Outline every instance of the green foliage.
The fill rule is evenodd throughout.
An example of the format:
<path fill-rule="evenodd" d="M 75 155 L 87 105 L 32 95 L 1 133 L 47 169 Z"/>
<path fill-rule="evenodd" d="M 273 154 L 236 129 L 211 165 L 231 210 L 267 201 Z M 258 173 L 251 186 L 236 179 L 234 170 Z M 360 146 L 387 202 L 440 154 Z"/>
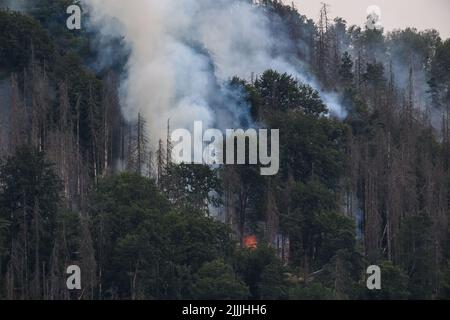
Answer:
<path fill-rule="evenodd" d="M 271 126 L 275 128 L 283 128 L 280 132 L 280 140 L 282 143 L 280 147 L 280 165 L 281 163 L 280 175 L 286 176 L 291 175 L 298 181 L 307 181 L 314 177 L 318 178 L 329 187 L 334 188 L 345 167 L 344 160 L 343 145 L 344 147 L 347 127 L 341 123 L 324 117 L 315 117 L 298 113 L 290 112 L 290 113 L 278 115 L 272 119 Z"/>
<path fill-rule="evenodd" d="M 367 288 L 364 283 L 361 283 L 361 277 L 365 272 L 365 266 L 363 256 L 353 248 L 348 249 L 337 249 L 334 255 L 324 267 L 317 277 L 317 280 L 322 283 L 326 287 L 332 289 L 333 294 L 335 299 L 341 300 L 358 298 L 361 294 L 361 292 L 366 292 Z"/>
<path fill-rule="evenodd" d="M 408 288 L 411 294 L 410 298 L 415 299 L 431 298 L 433 283 L 433 277 L 436 271 L 433 267 L 432 259 L 434 250 L 433 238 L 431 232 L 431 223 L 430 216 L 424 213 L 420 213 L 406 218 L 404 227 L 402 228 L 401 237 L 402 250 L 401 255 L 401 265 L 406 272 L 409 279 Z"/>
<path fill-rule="evenodd" d="M 112 298 L 117 293 L 123 298 L 137 297 L 170 298 L 186 298 L 190 296 L 193 275 L 206 263 L 221 258 L 227 259 L 234 250 L 229 231 L 226 226 L 191 210 L 183 211 L 174 210 L 157 188 L 153 181 L 135 174 L 124 174 L 106 178 L 100 182 L 92 201 L 95 205 L 93 211 L 95 241 L 97 245 L 98 259 L 104 274 L 103 287 L 109 289 L 108 293 Z"/>
<path fill-rule="evenodd" d="M 299 285 L 292 288 L 290 290 L 289 296 L 291 300 L 334 300 L 334 295 L 331 289 L 325 287 L 319 282 L 314 282 L 303 287 Z"/>
<path fill-rule="evenodd" d="M 377 52 L 385 52 L 386 46 L 385 39 L 383 35 L 383 29 L 365 29 L 361 34 L 359 40 L 361 44 L 365 47 L 369 54 L 369 58 L 375 58 Z"/>
<path fill-rule="evenodd" d="M 192 214 L 192 211 L 180 212 L 175 211 L 168 215 L 165 221 L 165 227 L 170 241 L 171 251 L 174 255 L 174 259 L 180 264 L 192 266 L 194 270 L 198 269 L 205 261 L 210 261 L 221 257 L 229 259 L 234 251 L 234 243 L 231 239 L 231 233 L 227 226 L 208 217 L 203 216 L 199 214 Z"/>
<path fill-rule="evenodd" d="M 55 216 L 61 196 L 60 192 L 61 188 L 60 180 L 53 171 L 52 164 L 45 159 L 44 154 L 28 146 L 20 146 L 14 155 L 10 157 L 1 165 L 0 170 L 1 191 L 0 202 L 3 218 L 9 219 L 13 216 L 13 224 L 19 224 L 19 219 L 22 219 L 22 213 L 18 217 L 18 213 L 24 210 L 28 212 L 33 210 L 34 206 L 38 205 L 44 223 L 48 223 L 50 228 Z"/>
<path fill-rule="evenodd" d="M 389 33 L 387 40 L 388 44 L 393 52 L 393 56 L 401 62 L 405 62 L 411 60 L 411 53 L 413 51 L 415 56 L 422 60 L 425 65 L 428 65 L 434 53 L 433 51 L 441 44 L 441 39 L 438 32 L 435 30 L 431 30 L 419 31 L 414 28 L 407 28 L 403 30 L 395 30 Z"/>
<path fill-rule="evenodd" d="M 292 196 L 290 205 L 287 214 L 282 216 L 282 224 L 291 238 L 291 245 L 294 247 L 292 259 L 298 263 L 303 262 L 306 256 L 312 258 L 314 254 L 312 250 L 316 251 L 316 246 L 322 243 L 325 229 L 332 229 L 327 224 L 326 218 L 335 207 L 335 201 L 331 192 L 322 185 L 314 181 L 306 185 L 298 182 L 292 189 Z M 320 262 L 327 262 L 329 256 Z"/>
<path fill-rule="evenodd" d="M 20 72 L 28 65 L 32 58 L 40 62 L 52 62 L 55 58 L 55 48 L 51 42 L 47 32 L 42 28 L 40 24 L 31 17 L 16 12 L 0 11 L 0 69 L 9 71 Z"/>
<path fill-rule="evenodd" d="M 72 0 L 24 0 L 11 2 L 24 13 L 0 10 L 0 75 L 16 73 L 20 100 L 25 101 L 25 111 L 33 110 L 35 102 L 26 85 L 29 70 L 42 69 L 49 84 L 47 109 L 51 110 L 40 131 L 52 131 L 59 116 L 59 85 L 64 84 L 68 89 L 71 128 L 80 144 L 82 163 L 76 165 L 89 167 L 85 178 L 78 168 L 59 167 L 72 171 L 93 191 L 90 197 L 72 205 L 77 212 L 68 209 L 61 196 L 62 185 L 44 154 L 30 147 L 20 147 L 0 165 L 0 297 L 25 298 L 51 298 L 67 297 L 63 280 L 65 263 L 76 260 L 93 275 L 84 297 L 138 299 L 399 299 L 450 298 L 450 286 L 448 217 L 450 200 L 448 110 L 450 99 L 450 40 L 442 41 L 436 31 L 398 30 L 384 36 L 383 31 L 348 27 L 343 19 L 338 18 L 324 31 L 292 7 L 279 1 L 265 0 L 253 9 L 264 13 L 266 24 L 278 41 L 271 54 L 299 67 L 312 70 L 311 77 L 324 81 L 321 89 L 336 89 L 350 114 L 343 124 L 332 118 L 318 91 L 289 74 L 269 69 L 251 83 L 234 77 L 225 87 L 226 99 L 244 111 L 250 108 L 252 119 L 246 114 L 240 119 L 244 125 L 254 122 L 264 127 L 280 129 L 280 174 L 275 177 L 261 177 L 256 166 L 225 167 L 218 172 L 206 166 L 164 165 L 158 185 L 152 180 L 128 173 L 106 176 L 97 183 L 97 153 L 104 131 L 116 141 L 124 128 L 108 130 L 105 110 L 116 97 L 105 98 L 107 85 L 101 79 L 103 71 L 96 73 L 88 68 L 97 53 L 90 46 L 96 36 L 85 31 L 68 31 L 65 25 L 66 9 Z M 368 262 L 360 252 L 379 257 L 382 271 L 382 290 L 370 292 L 365 289 L 364 270 Z M 268 243 L 273 241 L 274 232 L 289 238 L 289 262 L 285 266 Z M 221 206 L 224 183 L 231 227 L 208 217 L 211 206 Z M 436 137 L 428 114 L 419 110 L 428 98 L 424 84 L 428 79 L 434 109 L 430 108 L 433 121 L 442 120 L 442 139 Z M 235 236 L 254 233 L 260 241 L 256 250 L 238 250 Z M 350 216 L 359 210 L 364 219 L 364 243 L 356 241 L 355 222 Z M 341 197 L 356 198 L 347 209 L 348 216 L 343 214 Z M 411 115 L 404 110 L 419 99 Z M 124 60 L 125 49 L 113 60 Z M 114 39 L 116 47 L 123 47 L 122 39 Z M 120 69 L 126 61 L 120 61 L 112 69 Z M 404 83 L 406 74 L 411 74 L 411 83 Z M 116 150 L 109 161 L 118 160 Z M 50 278 L 44 285 L 42 278 Z"/>
<path fill-rule="evenodd" d="M 300 83 L 291 76 L 285 73 L 281 74 L 272 70 L 268 70 L 255 82 L 254 87 L 257 93 L 257 96 L 253 93 L 251 102 L 254 113 L 258 119 L 270 119 L 272 112 L 293 110 L 291 111 L 302 111 L 307 114 L 315 115 L 315 116 L 327 113 L 327 108 L 321 100 L 318 92 L 308 85 Z"/>
<path fill-rule="evenodd" d="M 348 86 L 352 85 L 353 79 L 354 81 L 353 66 L 353 62 L 351 56 L 348 52 L 345 52 L 342 57 L 341 62 L 341 64 L 339 68 L 339 74 L 341 82 L 346 86 Z"/>
<path fill-rule="evenodd" d="M 195 276 L 195 282 L 193 286 L 193 296 L 195 299 L 206 300 L 224 300 L 245 299 L 249 296 L 248 288 L 242 281 L 237 278 L 231 266 L 227 264 L 222 260 L 216 260 L 204 264 L 199 270 Z"/>
<path fill-rule="evenodd" d="M 333 212 L 321 214 L 318 218 L 320 229 L 320 235 L 321 249 L 319 252 L 318 257 L 319 261 L 327 261 L 334 254 L 340 250 L 347 250 L 351 251 L 354 250 L 356 242 L 355 241 L 356 236 L 355 233 L 356 228 L 354 220 L 341 214 Z"/>
<path fill-rule="evenodd" d="M 385 82 L 384 73 L 384 68 L 382 63 L 369 63 L 368 62 L 366 71 L 363 76 L 364 80 L 368 82 L 370 84 L 375 87 L 379 87 L 380 86 Z"/>
<path fill-rule="evenodd" d="M 338 213 L 338 200 L 336 196 L 337 184 L 343 172 L 345 158 L 343 149 L 348 128 L 338 121 L 325 117 L 327 110 L 318 93 L 310 87 L 302 84 L 288 75 L 269 70 L 262 75 L 254 84 L 246 86 L 252 108 L 258 118 L 267 121 L 271 128 L 280 128 L 280 158 L 281 168 L 279 176 L 274 178 L 272 182 L 276 186 L 273 190 L 268 187 L 271 183 L 254 180 L 257 186 L 264 188 L 258 194 L 275 192 L 277 207 L 281 214 L 280 219 L 281 229 L 290 237 L 290 259 L 292 264 L 302 266 L 308 269 L 319 268 L 330 262 L 338 250 L 343 249 L 353 252 L 355 245 L 355 225 L 353 220 Z M 253 297 L 279 298 L 288 296 L 288 290 L 282 281 L 283 277 L 278 272 L 266 272 L 269 290 L 264 292 L 264 286 L 250 285 L 250 291 Z M 267 201 L 249 198 L 246 210 L 250 213 L 254 203 L 259 205 L 260 210 L 265 210 L 260 204 Z M 245 187 L 246 177 L 251 177 L 244 172 L 252 172 L 248 167 L 238 171 L 241 182 Z M 351 59 L 347 55 L 348 70 L 351 74 Z M 246 283 L 257 283 L 261 278 L 252 278 Z M 258 271 L 250 277 L 258 277 Z M 278 281 L 279 285 L 269 282 Z"/>
<path fill-rule="evenodd" d="M 14 10 L 24 13 L 32 17 L 39 23 L 41 27 L 48 31 L 49 35 L 56 44 L 65 51 L 76 52 L 83 55 L 88 51 L 88 38 L 84 28 L 76 31 L 70 30 L 66 27 L 66 21 L 68 17 L 66 11 L 69 6 L 73 4 L 76 4 L 82 7 L 81 1 L 67 0 L 22 0 L 6 1 L 2 0 L 0 3 L 0 8 Z"/>
<path fill-rule="evenodd" d="M 284 269 L 280 262 L 271 248 L 261 245 L 255 250 L 248 249 L 237 252 L 235 259 L 235 269 L 238 274 L 245 282 L 249 287 L 251 299 L 280 299 L 287 298 L 287 284 L 283 277 Z"/>
<path fill-rule="evenodd" d="M 283 273 L 284 269 L 281 263 L 278 259 L 275 259 L 263 269 L 261 273 L 261 280 L 258 286 L 258 292 L 261 299 L 266 300 L 286 300 L 288 297 L 288 286 Z"/>
<path fill-rule="evenodd" d="M 444 42 L 438 45 L 433 60 L 432 58 L 431 67 L 429 84 L 430 86 L 430 92 L 434 105 L 439 108 L 445 107 L 450 99 L 450 95 L 448 89 L 450 86 L 450 38 Z"/>
<path fill-rule="evenodd" d="M 372 291 L 368 294 L 368 298 L 372 299 L 391 300 L 403 300 L 408 298 L 410 294 L 408 287 L 408 282 L 409 280 L 407 274 L 400 268 L 394 265 L 389 261 L 382 261 L 379 265 L 381 270 L 382 276 L 381 290 Z"/>
<path fill-rule="evenodd" d="M 93 132 L 97 131 L 102 124 L 99 114 L 103 89 L 102 83 L 93 72 L 87 69 L 84 65 L 89 53 L 83 56 L 76 50 L 68 49 L 73 47 L 72 43 L 67 43 L 67 39 L 63 41 L 64 35 L 72 37 L 65 26 L 65 19 L 62 25 L 63 32 L 56 31 L 42 21 L 37 20 L 33 17 L 44 19 L 48 22 L 55 17 L 54 13 L 58 12 L 60 20 L 65 14 L 68 1 L 63 0 L 53 1 L 41 1 L 37 3 L 33 1 L 26 6 L 28 15 L 20 13 L 0 10 L 0 71 L 14 72 L 20 75 L 36 66 L 43 66 L 50 80 L 50 88 L 54 91 L 63 82 L 67 85 L 73 119 L 79 118 L 78 121 L 82 151 L 89 157 L 91 157 L 90 149 L 94 141 Z M 49 102 L 49 107 L 56 108 L 58 96 Z M 59 110 L 54 110 L 54 114 L 58 114 Z M 51 122 L 48 127 L 52 126 Z"/>
<path fill-rule="evenodd" d="M 168 196 L 177 206 L 207 213 L 209 204 L 216 207 L 220 205 L 220 193 L 221 191 L 220 184 L 216 171 L 205 165 L 195 165 L 182 164 L 178 165 L 169 165 L 162 181 L 163 187 Z"/>
<path fill-rule="evenodd" d="M 58 214 L 61 203 L 61 182 L 53 170 L 53 165 L 46 160 L 43 153 L 29 146 L 21 146 L 16 149 L 15 153 L 7 158 L 0 166 L 0 276 L 5 277 L 4 272 L 12 267 L 16 268 L 29 275 L 30 279 L 34 277 L 33 287 L 26 283 L 17 275 L 10 278 L 10 284 L 17 284 L 16 294 L 23 297 L 30 292 L 32 297 L 38 299 L 42 297 L 40 283 L 41 272 L 45 275 L 49 269 L 41 269 L 41 265 L 51 266 L 51 259 L 58 229 L 57 224 Z M 4 287 L 0 285 L 0 295 Z M 60 266 L 54 265 L 55 270 Z"/>

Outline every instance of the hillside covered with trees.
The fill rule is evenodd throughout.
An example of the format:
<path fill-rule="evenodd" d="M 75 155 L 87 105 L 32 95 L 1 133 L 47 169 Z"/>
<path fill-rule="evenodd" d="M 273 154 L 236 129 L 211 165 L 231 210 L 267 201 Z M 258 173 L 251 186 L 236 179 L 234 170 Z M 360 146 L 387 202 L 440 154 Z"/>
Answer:
<path fill-rule="evenodd" d="M 0 0 L 0 299 L 450 299 L 450 280 L 450 40 L 441 39 L 436 30 L 419 31 L 412 28 L 390 32 L 348 25 L 342 17 L 331 20 L 324 4 L 318 21 L 310 20 L 292 7 L 275 0 L 260 1 L 252 7 L 267 16 L 273 33 L 289 40 L 291 45 L 278 48 L 282 54 L 305 65 L 325 92 L 333 92 L 345 109 L 345 117 L 335 116 L 320 91 L 294 75 L 269 68 L 264 73 L 228 79 L 229 92 L 243 96 L 252 122 L 268 128 L 280 128 L 280 172 L 274 176 L 261 176 L 258 166 L 227 165 L 215 167 L 171 163 L 172 141 L 151 135 L 150 125 L 140 113 L 130 122 L 122 113 L 119 85 L 131 52 L 120 36 L 109 40 L 108 48 L 116 53 L 109 64 L 99 64 L 103 46 L 98 46 L 96 30 L 89 28 L 71 32 L 66 27 L 68 0 L 34 0 L 21 2 L 20 12 L 8 9 L 9 2 Z M 382 291 L 368 291 L 366 285 L 366 267 L 379 264 L 382 271 Z M 66 289 L 67 265 L 81 266 L 83 290 L 71 291 Z"/>

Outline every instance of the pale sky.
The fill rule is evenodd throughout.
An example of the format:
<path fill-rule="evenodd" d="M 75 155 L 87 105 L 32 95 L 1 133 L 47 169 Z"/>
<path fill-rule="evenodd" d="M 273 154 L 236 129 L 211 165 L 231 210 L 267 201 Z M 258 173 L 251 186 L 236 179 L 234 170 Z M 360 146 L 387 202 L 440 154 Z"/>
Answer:
<path fill-rule="evenodd" d="M 443 38 L 450 38 L 450 0 L 293 0 L 300 13 L 301 13 L 316 21 L 319 15 L 321 1 L 330 5 L 330 14 L 331 18 L 338 16 L 342 17 L 350 24 L 364 25 L 366 18 L 366 14 L 367 8 L 371 5 L 377 5 L 382 11 L 381 22 L 386 30 L 391 30 L 396 28 L 415 27 L 420 30 L 433 28 L 438 30 Z M 286 4 L 290 4 L 292 0 L 282 0 Z"/>

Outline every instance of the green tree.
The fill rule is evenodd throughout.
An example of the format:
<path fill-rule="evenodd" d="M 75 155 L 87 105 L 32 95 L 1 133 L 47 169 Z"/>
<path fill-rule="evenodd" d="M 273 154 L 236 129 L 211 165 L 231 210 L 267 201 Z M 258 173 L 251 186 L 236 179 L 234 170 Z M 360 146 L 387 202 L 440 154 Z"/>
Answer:
<path fill-rule="evenodd" d="M 53 62 L 55 58 L 55 48 L 51 41 L 47 33 L 37 21 L 30 17 L 20 13 L 4 11 L 0 10 L 0 67 L 6 70 L 16 72 L 21 72 L 29 63 L 32 58 L 41 62 L 48 61 Z"/>
<path fill-rule="evenodd" d="M 220 198 L 221 188 L 219 179 L 215 170 L 205 165 L 195 165 L 181 164 L 179 165 L 169 164 L 167 168 L 166 173 L 163 177 L 163 189 L 173 203 L 177 206 L 183 208 L 187 208 L 208 214 L 210 205 L 216 207 L 220 205 Z"/>
<path fill-rule="evenodd" d="M 263 245 L 261 245 L 255 250 L 247 249 L 241 250 L 236 254 L 234 263 L 236 272 L 244 281 L 248 285 L 251 299 L 280 299 L 287 298 L 287 285 L 283 275 L 284 273 L 283 267 L 280 262 L 273 249 Z"/>
<path fill-rule="evenodd" d="M 44 153 L 29 146 L 20 146 L 13 155 L 9 157 L 0 165 L 0 218 L 3 222 L 1 236 L 10 248 L 3 259 L 3 271 L 9 262 L 9 269 L 22 270 L 18 273 L 13 272 L 13 284 L 19 288 L 19 296 L 26 299 L 32 298 L 41 299 L 43 294 L 41 284 L 42 264 L 50 266 L 50 257 L 54 242 L 54 237 L 56 230 L 56 221 L 58 209 L 61 203 L 61 184 L 50 163 L 45 158 Z"/>
<path fill-rule="evenodd" d="M 399 267 L 395 266 L 392 262 L 388 261 L 382 261 L 379 265 L 381 270 L 382 276 L 381 290 L 374 290 L 369 293 L 369 298 L 372 299 L 395 300 L 401 300 L 408 299 L 410 293 L 408 288 L 408 284 L 409 280 L 407 274 Z"/>
<path fill-rule="evenodd" d="M 249 294 L 248 287 L 239 279 L 238 279 L 231 266 L 227 264 L 221 259 L 203 264 L 195 276 L 195 281 L 193 287 L 193 296 L 195 299 L 218 300 L 223 300 L 246 299 Z"/>
<path fill-rule="evenodd" d="M 348 52 L 345 52 L 342 57 L 341 62 L 339 69 L 339 73 L 340 79 L 342 83 L 345 87 L 348 87 L 352 85 L 354 79 L 353 68 L 353 62 L 351 56 Z"/>
<path fill-rule="evenodd" d="M 100 281 L 102 289 L 101 298 L 124 298 L 139 299 L 150 298 L 179 299 L 191 297 L 193 277 L 205 263 L 218 259 L 230 259 L 234 249 L 234 243 L 231 239 L 229 229 L 224 225 L 206 216 L 201 212 L 190 209 L 171 206 L 169 202 L 157 187 L 153 180 L 134 174 L 126 173 L 101 179 L 96 191 L 91 200 L 92 205 L 93 231 L 101 277 Z"/>
<path fill-rule="evenodd" d="M 254 91 L 250 91 L 251 102 L 253 110 L 258 120 L 270 119 L 273 113 L 282 111 L 284 112 L 289 110 L 296 111 L 302 111 L 307 114 L 315 115 L 315 116 L 327 113 L 327 108 L 321 99 L 319 93 L 310 86 L 299 82 L 292 76 L 286 73 L 281 74 L 273 70 L 267 70 L 254 84 L 257 94 L 256 96 Z"/>
<path fill-rule="evenodd" d="M 319 282 L 313 282 L 305 285 L 298 285 L 291 288 L 289 292 L 289 299 L 292 300 L 334 300 L 334 295 L 331 289 L 325 287 Z"/>
<path fill-rule="evenodd" d="M 433 286 L 433 275 L 437 271 L 433 269 L 433 254 L 434 250 L 433 239 L 431 231 L 432 223 L 429 215 L 422 213 L 418 213 L 406 218 L 400 235 L 401 239 L 401 265 L 406 272 L 409 280 L 408 289 L 411 294 L 410 298 L 417 299 L 426 299 L 431 298 Z"/>

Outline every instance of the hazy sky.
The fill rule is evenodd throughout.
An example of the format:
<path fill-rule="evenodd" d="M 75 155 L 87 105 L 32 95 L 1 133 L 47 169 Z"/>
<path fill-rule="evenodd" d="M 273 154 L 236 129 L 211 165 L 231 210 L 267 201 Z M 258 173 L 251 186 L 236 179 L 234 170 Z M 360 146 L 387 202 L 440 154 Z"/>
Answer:
<path fill-rule="evenodd" d="M 321 1 L 330 4 L 330 14 L 332 18 L 338 16 L 342 17 L 351 24 L 363 25 L 366 20 L 366 10 L 371 5 L 376 5 L 381 9 L 382 17 L 381 16 L 382 23 L 386 30 L 391 30 L 395 28 L 404 28 L 408 26 L 415 27 L 420 30 L 433 28 L 438 30 L 441 34 L 442 38 L 450 38 L 450 0 L 293 0 L 296 6 L 300 12 L 317 21 Z M 283 0 L 284 4 L 289 4 L 292 0 Z"/>

